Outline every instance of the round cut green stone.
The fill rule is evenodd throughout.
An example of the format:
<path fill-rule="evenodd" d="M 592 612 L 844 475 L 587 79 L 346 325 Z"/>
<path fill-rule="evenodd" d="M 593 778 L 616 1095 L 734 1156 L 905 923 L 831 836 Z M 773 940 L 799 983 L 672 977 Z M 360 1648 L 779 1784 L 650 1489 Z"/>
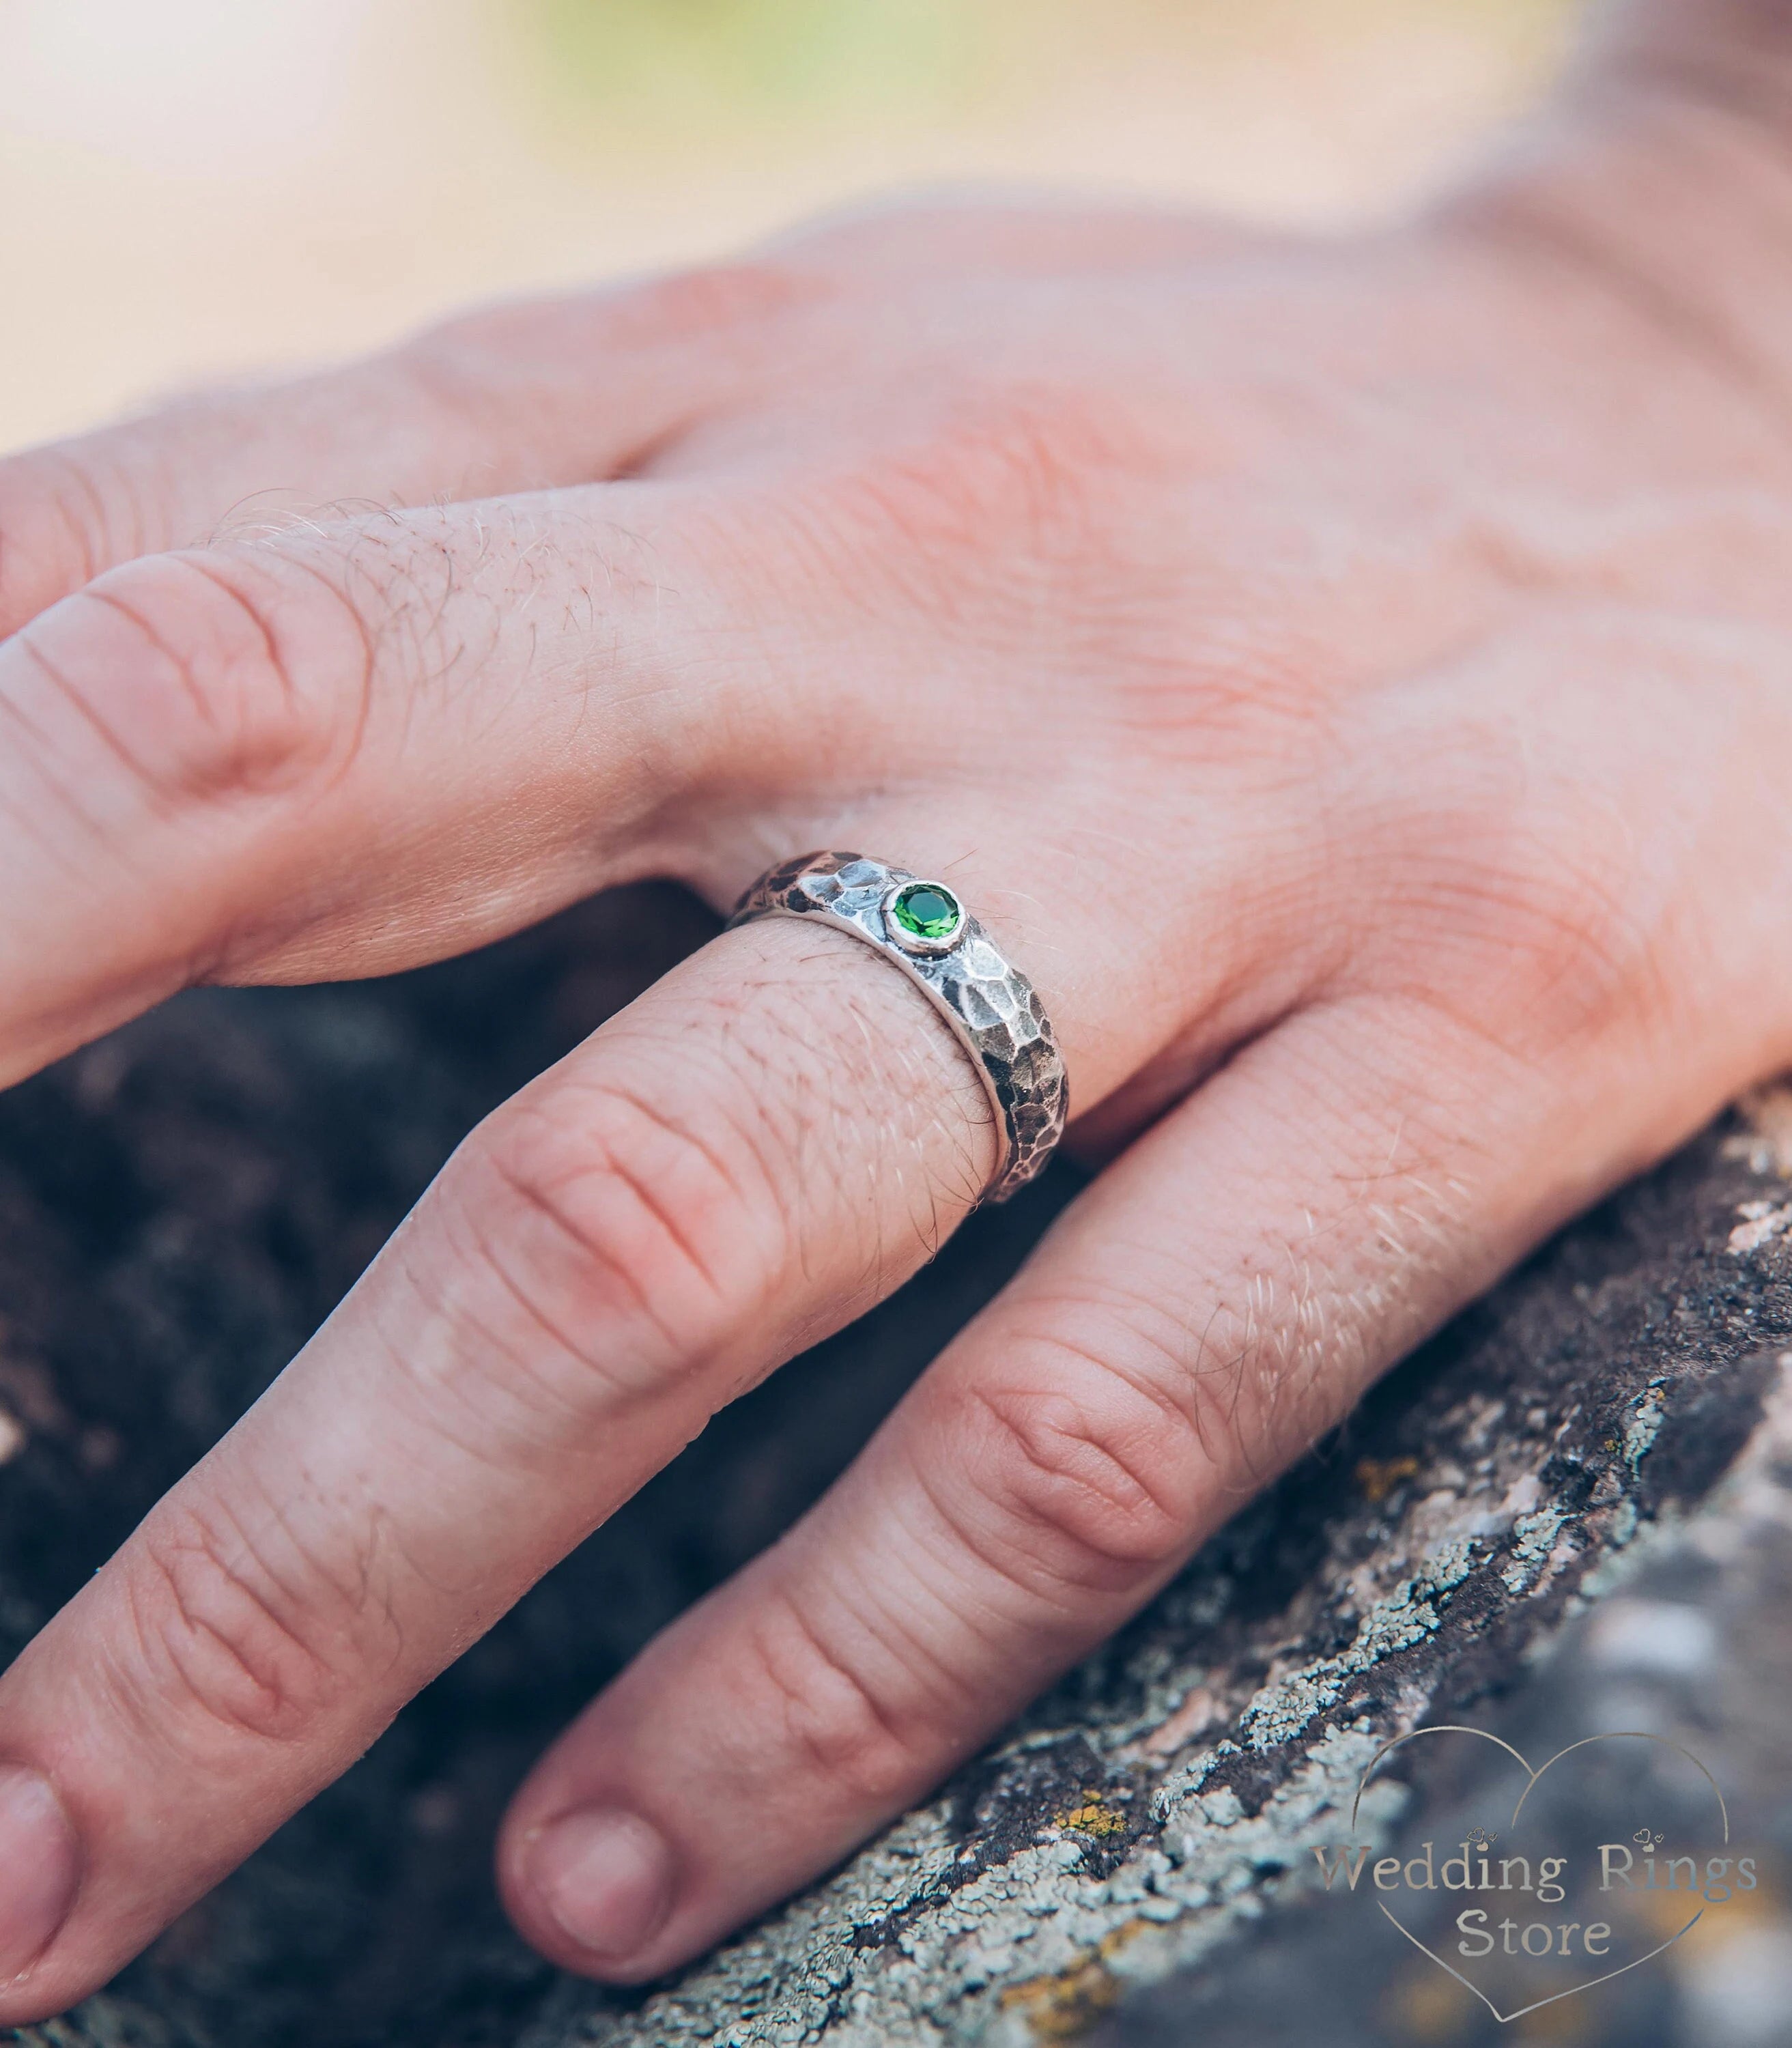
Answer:
<path fill-rule="evenodd" d="M 917 882 L 907 885 L 897 894 L 890 908 L 896 923 L 910 935 L 937 943 L 951 938 L 963 922 L 962 907 L 951 893 L 937 884 Z"/>

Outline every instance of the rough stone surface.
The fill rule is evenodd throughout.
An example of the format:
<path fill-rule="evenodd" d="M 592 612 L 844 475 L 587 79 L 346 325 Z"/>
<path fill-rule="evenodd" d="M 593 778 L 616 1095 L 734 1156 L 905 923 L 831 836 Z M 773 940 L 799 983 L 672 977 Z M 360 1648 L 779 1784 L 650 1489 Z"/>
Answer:
<path fill-rule="evenodd" d="M 1792 1102 L 1774 1096 L 1583 1220 L 1380 1387 L 1346 1427 L 1212 1542 L 1150 1611 L 948 1787 L 824 1883 L 675 1983 L 624 1998 L 557 1977 L 510 1936 L 491 1896 L 487 1856 L 495 1817 L 534 1750 L 657 1626 L 776 1534 L 831 1477 L 944 1335 L 995 1287 L 1075 1182 L 1061 1167 L 1007 1208 L 983 1212 L 890 1309 L 820 1348 L 740 1404 L 418 1701 L 367 1758 L 98 1998 L 20 2038 L 37 2048 L 620 2048 L 623 2043 L 1016 2043 L 1509 2039 L 1437 1974 L 1313 1895 L 1310 1847 L 1338 1841 L 1363 1767 L 1389 1737 L 1440 1717 L 1515 1729 L 1592 1727 L 1620 1711 L 1695 1733 L 1752 1826 L 1792 1850 L 1792 1760 L 1785 1737 L 1791 1561 Z M 474 1119 L 711 928 L 672 891 L 597 903 L 488 954 L 381 985 L 189 997 L 0 1099 L 0 1632 L 10 1654 L 302 1342 Z M 1572 2007 L 1578 2031 L 1522 2038 L 1767 2048 L 1792 2003 L 1792 1945 L 1780 1892 L 1763 1901 L 1742 1945 L 1644 1969 Z M 1415 1770 L 1371 1786 L 1359 1826 L 1388 1841 L 1465 1795 L 1450 1772 Z"/>

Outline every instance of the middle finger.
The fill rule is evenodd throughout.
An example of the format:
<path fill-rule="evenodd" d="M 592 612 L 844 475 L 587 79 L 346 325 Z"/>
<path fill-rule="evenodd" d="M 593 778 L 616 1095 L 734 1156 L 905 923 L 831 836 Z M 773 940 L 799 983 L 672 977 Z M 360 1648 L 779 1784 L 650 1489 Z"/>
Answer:
<path fill-rule="evenodd" d="M 196 979 L 307 979 L 395 970 L 502 935 L 603 885 L 646 873 L 688 873 L 692 832 L 712 840 L 813 756 L 820 731 L 793 664 L 766 688 L 746 619 L 764 582 L 739 522 L 678 486 L 633 483 L 375 518 L 126 564 L 54 607 L 0 647 L 0 863 L 9 883 L 0 913 L 0 1085 Z"/>

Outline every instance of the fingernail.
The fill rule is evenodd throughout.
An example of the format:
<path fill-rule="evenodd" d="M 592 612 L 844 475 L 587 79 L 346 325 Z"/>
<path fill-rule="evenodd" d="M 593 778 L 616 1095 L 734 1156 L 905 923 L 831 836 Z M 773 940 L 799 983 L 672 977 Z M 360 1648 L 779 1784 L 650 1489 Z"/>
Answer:
<path fill-rule="evenodd" d="M 10 1982 L 25 1972 L 48 1945 L 69 1913 L 80 1877 L 79 1841 L 56 1794 L 48 1779 L 33 1770 L 16 1765 L 0 1767 L 0 1981 Z"/>
<path fill-rule="evenodd" d="M 637 1954 L 660 1930 L 671 1905 L 674 1875 L 673 1854 L 662 1835 L 635 1813 L 615 1808 L 595 1808 L 569 1813 L 546 1827 L 531 1847 L 528 1872 L 545 1906 L 567 1938 L 595 1958 L 620 1964 Z"/>

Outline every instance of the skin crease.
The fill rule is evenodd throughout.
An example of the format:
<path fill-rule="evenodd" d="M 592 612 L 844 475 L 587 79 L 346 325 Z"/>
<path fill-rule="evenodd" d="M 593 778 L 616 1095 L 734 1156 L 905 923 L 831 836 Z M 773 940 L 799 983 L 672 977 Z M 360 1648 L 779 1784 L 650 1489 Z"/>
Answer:
<path fill-rule="evenodd" d="M 952 881 L 1042 990 L 1069 1061 L 1077 1150 L 1104 1169 L 999 1301 L 949 1347 L 839 1488 L 776 1548 L 668 1631 L 557 1744 L 519 1793 L 499 1847 L 500 1883 L 522 1931 L 565 1966 L 626 1982 L 660 1976 L 822 1869 L 935 1783 L 1056 1672 L 1150 1596 L 1200 1542 L 1416 1341 L 1558 1223 L 1792 1057 L 1781 941 L 1791 888 L 1791 431 L 1778 394 L 1786 349 L 1709 276 L 1710 245 L 1792 201 L 1792 157 L 1725 106 L 1617 59 L 1496 173 L 1398 230 L 1324 244 L 1113 208 L 927 204 L 836 223 L 721 270 L 469 318 L 368 366 L 167 414 L 0 464 L 1 1067 L 15 1078 L 195 979 L 291 981 L 389 971 L 494 937 L 608 882 L 675 874 L 723 905 L 763 866 L 807 847 L 855 846 Z M 900 1282 L 967 1212 L 994 1158 L 978 1085 L 924 1003 L 851 940 L 768 924 L 707 948 L 474 1134 L 347 1302 L 256 1408 L 0 1680 L 0 2024 L 41 2018 L 91 1990 L 364 1748 L 405 1701 L 739 1391 Z M 1659 188 L 1716 224 L 1651 244 L 1639 197 Z M 270 490 L 307 512 L 252 522 L 235 507 Z"/>

